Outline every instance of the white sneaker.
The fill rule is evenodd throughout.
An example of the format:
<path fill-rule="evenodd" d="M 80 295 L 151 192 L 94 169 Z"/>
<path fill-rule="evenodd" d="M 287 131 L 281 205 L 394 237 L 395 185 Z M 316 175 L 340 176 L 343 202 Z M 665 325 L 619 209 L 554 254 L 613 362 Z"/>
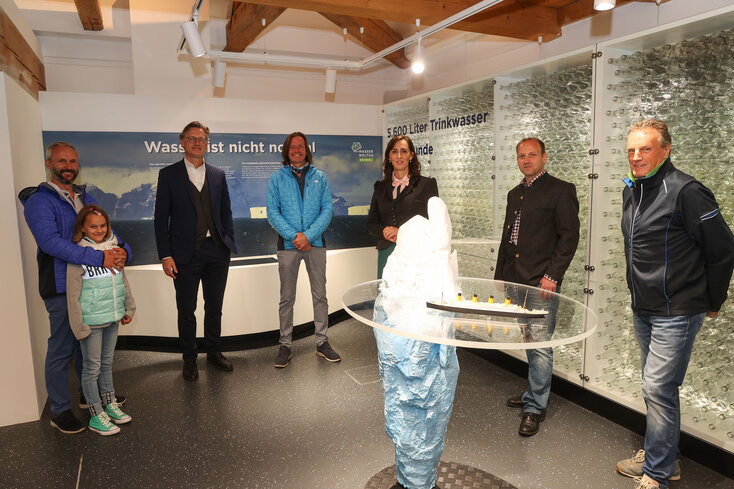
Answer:
<path fill-rule="evenodd" d="M 650 477 L 646 473 L 640 478 L 635 478 L 634 480 L 636 484 L 635 489 L 642 489 L 659 488 L 659 483 Z"/>

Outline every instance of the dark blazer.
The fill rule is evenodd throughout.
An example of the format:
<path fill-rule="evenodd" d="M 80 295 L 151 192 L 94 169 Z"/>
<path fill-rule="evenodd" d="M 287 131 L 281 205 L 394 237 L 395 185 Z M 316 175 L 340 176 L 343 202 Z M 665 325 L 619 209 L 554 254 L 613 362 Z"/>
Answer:
<path fill-rule="evenodd" d="M 546 173 L 539 178 L 529 188 L 521 183 L 508 192 L 506 212 L 494 279 L 535 286 L 539 284 L 545 273 L 560 284 L 575 253 L 579 242 L 579 206 L 574 185 L 554 177 Z M 517 246 L 511 242 L 511 230 L 517 214 L 522 209 Z"/>
<path fill-rule="evenodd" d="M 159 260 L 169 256 L 178 264 L 184 264 L 190 261 L 194 250 L 197 216 L 187 171 L 183 159 L 160 170 L 157 189 L 154 216 L 155 233 Z M 233 253 L 237 253 L 234 238 L 233 223 L 230 199 L 224 172 L 220 169 L 205 163 L 207 180 L 211 197 L 212 216 L 218 232 L 224 244 Z"/>
<path fill-rule="evenodd" d="M 367 229 L 370 235 L 378 238 L 377 249 L 386 249 L 393 243 L 383 238 L 383 229 L 388 226 L 399 227 L 415 215 L 420 215 L 427 218 L 427 203 L 430 197 L 438 196 L 438 187 L 435 178 L 420 176 L 410 177 L 409 185 L 393 200 L 392 195 L 392 181 L 379 180 L 374 185 L 374 190 L 367 220 Z"/>

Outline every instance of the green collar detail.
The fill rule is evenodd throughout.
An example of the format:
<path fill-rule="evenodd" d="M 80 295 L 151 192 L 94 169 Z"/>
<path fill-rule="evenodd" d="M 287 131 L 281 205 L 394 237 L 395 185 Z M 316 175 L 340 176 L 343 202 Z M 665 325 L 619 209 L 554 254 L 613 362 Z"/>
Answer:
<path fill-rule="evenodd" d="M 642 177 L 638 178 L 645 179 L 650 178 L 655 175 L 663 164 L 664 162 L 668 160 L 667 156 L 662 162 L 658 164 L 655 168 L 646 175 Z M 636 182 L 636 178 L 633 174 L 631 170 L 628 174 L 628 176 L 632 182 Z"/>

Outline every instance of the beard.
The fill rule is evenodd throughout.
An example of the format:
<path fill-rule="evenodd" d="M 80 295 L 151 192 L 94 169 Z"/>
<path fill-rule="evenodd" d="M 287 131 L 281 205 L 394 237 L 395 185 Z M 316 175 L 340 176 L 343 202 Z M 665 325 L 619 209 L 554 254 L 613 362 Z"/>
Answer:
<path fill-rule="evenodd" d="M 52 172 L 54 176 L 57 180 L 65 185 L 69 185 L 72 184 L 78 175 L 78 171 L 74 170 L 69 170 L 59 171 L 54 169 Z M 71 173 L 72 175 L 70 178 L 64 175 Z"/>

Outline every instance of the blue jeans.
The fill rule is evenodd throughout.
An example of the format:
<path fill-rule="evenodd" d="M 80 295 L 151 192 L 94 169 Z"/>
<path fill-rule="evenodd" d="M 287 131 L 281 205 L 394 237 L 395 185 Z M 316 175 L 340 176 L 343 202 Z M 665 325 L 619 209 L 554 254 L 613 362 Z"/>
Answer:
<path fill-rule="evenodd" d="M 661 488 L 666 488 L 679 452 L 680 414 L 679 387 L 682 383 L 688 366 L 695 338 L 704 321 L 705 313 L 686 316 L 652 316 L 634 315 L 635 332 L 641 348 L 642 372 L 642 394 L 647 407 L 647 423 L 644 446 L 645 452 L 645 461 L 642 469 L 645 474 L 659 482 Z"/>
<path fill-rule="evenodd" d="M 91 415 L 94 416 L 102 412 L 103 396 L 105 405 L 114 400 L 114 390 L 112 376 L 112 366 L 115 348 L 118 335 L 118 322 L 113 322 L 106 326 L 91 329 L 91 334 L 80 342 L 81 349 L 83 354 L 83 367 L 81 381 L 84 394 L 88 404 Z"/>
<path fill-rule="evenodd" d="M 82 371 L 82 356 L 79 343 L 74 336 L 69 323 L 66 294 L 61 294 L 43 300 L 49 316 L 50 331 L 45 362 L 45 381 L 50 403 L 51 416 L 55 416 L 71 408 L 69 388 L 69 363 L 72 357 L 75 357 L 75 370 L 78 378 L 81 379 Z"/>
<path fill-rule="evenodd" d="M 528 387 L 522 398 L 523 412 L 539 414 L 546 409 L 551 389 L 553 362 L 553 348 L 548 348 L 526 350 L 528 361 Z M 538 292 L 533 291 L 526 296 L 525 289 L 521 290 L 511 288 L 506 292 L 514 304 L 523 305 L 528 309 L 546 309 L 548 313 L 545 318 L 539 319 L 521 320 L 520 322 L 525 324 L 524 331 L 524 340 L 536 342 L 548 341 L 552 338 L 556 323 L 556 317 L 559 304 L 559 296 L 554 294 L 549 298 L 545 298 Z M 558 286 L 555 293 L 560 294 L 560 286 Z"/>

